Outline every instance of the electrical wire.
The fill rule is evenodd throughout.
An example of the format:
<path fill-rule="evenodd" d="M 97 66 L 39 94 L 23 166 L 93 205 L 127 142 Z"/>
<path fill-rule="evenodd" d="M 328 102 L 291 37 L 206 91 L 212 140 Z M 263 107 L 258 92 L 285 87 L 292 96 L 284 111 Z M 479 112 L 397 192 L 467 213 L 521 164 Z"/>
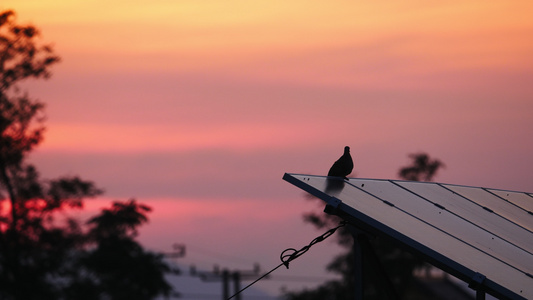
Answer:
<path fill-rule="evenodd" d="M 338 277 L 330 277 L 318 276 L 314 277 L 312 276 L 308 276 L 288 275 L 289 276 L 281 275 L 274 275 L 268 279 L 271 281 L 294 282 L 312 283 L 313 282 L 322 282 L 335 279 Z"/>
<path fill-rule="evenodd" d="M 245 264 L 249 264 L 253 263 L 253 261 L 246 259 L 241 258 L 243 257 L 238 257 L 206 249 L 194 245 L 190 247 L 190 252 L 194 252 L 199 253 L 204 256 L 208 256 L 210 257 L 219 259 L 235 263 Z"/>
<path fill-rule="evenodd" d="M 324 240 L 335 233 L 336 230 L 346 225 L 346 221 L 342 221 L 338 226 L 329 230 L 323 234 L 314 239 L 307 245 L 303 247 L 299 250 L 293 248 L 289 248 L 283 251 L 280 256 L 281 264 L 280 264 L 274 268 L 258 278 L 237 292 L 226 300 L 230 300 L 248 288 L 264 278 L 282 266 L 285 266 L 288 270 L 289 266 L 289 263 L 293 260 L 299 257 L 305 253 L 314 245 Z M 290 254 L 286 254 L 286 252 L 291 252 Z"/>

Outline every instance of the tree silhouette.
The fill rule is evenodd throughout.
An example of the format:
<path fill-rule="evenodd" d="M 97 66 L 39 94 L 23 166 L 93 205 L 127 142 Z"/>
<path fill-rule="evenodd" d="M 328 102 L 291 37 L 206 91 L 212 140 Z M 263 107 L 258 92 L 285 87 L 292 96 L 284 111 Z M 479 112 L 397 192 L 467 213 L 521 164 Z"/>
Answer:
<path fill-rule="evenodd" d="M 336 256 L 327 266 L 327 271 L 340 275 L 341 279 L 328 281 L 314 289 L 297 292 L 290 292 L 285 295 L 288 300 L 353 299 L 356 279 L 354 275 L 354 254 L 351 248 L 353 243 L 352 235 L 348 228 L 342 227 L 337 232 L 337 243 L 344 249 L 342 253 Z M 416 290 L 413 286 L 413 270 L 425 266 L 424 262 L 401 248 L 394 242 L 388 239 L 377 237 L 370 240 L 371 245 L 380 261 L 400 298 L 417 299 L 425 299 L 418 295 Z M 412 165 L 402 167 L 398 173 L 401 179 L 421 181 L 430 181 L 444 164 L 436 159 L 432 159 L 425 153 L 408 155 L 412 160 Z M 387 293 L 376 273 L 373 266 L 369 265 L 368 260 L 363 260 L 363 269 L 368 279 L 364 282 L 365 286 L 364 295 L 366 299 L 388 299 Z M 337 226 L 341 220 L 338 216 L 312 212 L 304 215 L 304 221 L 310 223 L 319 229 L 330 228 Z"/>
<path fill-rule="evenodd" d="M 0 130 L 1 134 L 0 145 L 0 175 L 4 186 L 7 191 L 12 207 L 12 226 L 17 227 L 18 212 L 24 207 L 15 201 L 17 197 L 13 180 L 17 177 L 17 173 L 27 173 L 32 170 L 22 170 L 22 161 L 25 155 L 30 151 L 41 141 L 44 128 L 42 124 L 43 119 L 40 115 L 43 109 L 43 104 L 17 92 L 16 84 L 29 77 L 38 78 L 46 78 L 50 77 L 49 67 L 60 60 L 54 53 L 49 45 L 39 45 L 36 40 L 40 32 L 34 27 L 17 25 L 14 21 L 15 15 L 13 11 L 0 12 Z M 8 91 L 16 91 L 9 96 Z M 35 194 L 40 191 L 32 190 Z"/>
<path fill-rule="evenodd" d="M 105 209 L 98 215 L 89 220 L 90 228 L 87 241 L 91 247 L 89 251 L 83 253 L 80 265 L 89 276 L 79 276 L 75 288 L 71 289 L 77 297 L 81 294 L 76 291 L 90 291 L 84 295 L 89 299 L 96 299 L 96 295 L 105 299 L 152 299 L 163 291 L 167 294 L 171 288 L 162 275 L 170 271 L 169 267 L 162 262 L 163 255 L 147 252 L 133 239 L 137 234 L 137 227 L 148 221 L 146 215 L 151 209 L 147 206 L 136 203 L 135 199 L 127 202 L 114 202 L 111 209 Z"/>
<path fill-rule="evenodd" d="M 147 252 L 134 240 L 137 227 L 146 222 L 149 208 L 134 201 L 114 203 L 112 208 L 104 210 L 85 225 L 72 218 L 60 221 L 56 218 L 57 212 L 83 208 L 83 199 L 99 196 L 103 192 L 91 182 L 72 176 L 49 180 L 41 179 L 36 167 L 26 162 L 27 155 L 43 140 L 44 124 L 44 104 L 20 92 L 19 83 L 29 78 L 45 79 L 50 76 L 50 67 L 60 61 L 50 46 L 40 44 L 38 28 L 28 25 L 16 25 L 14 11 L 0 12 L 0 299 L 127 299 L 150 299 L 159 294 L 169 293 L 170 287 L 162 276 L 169 268 L 162 262 L 162 256 Z M 117 292 L 117 289 L 129 290 L 129 294 Z"/>
<path fill-rule="evenodd" d="M 436 174 L 439 169 L 445 166 L 440 160 L 436 159 L 431 159 L 428 154 L 424 153 L 418 153 L 416 154 L 410 154 L 409 157 L 412 161 L 412 165 L 404 167 L 399 170 L 398 176 L 403 179 L 413 181 L 431 181 Z"/>

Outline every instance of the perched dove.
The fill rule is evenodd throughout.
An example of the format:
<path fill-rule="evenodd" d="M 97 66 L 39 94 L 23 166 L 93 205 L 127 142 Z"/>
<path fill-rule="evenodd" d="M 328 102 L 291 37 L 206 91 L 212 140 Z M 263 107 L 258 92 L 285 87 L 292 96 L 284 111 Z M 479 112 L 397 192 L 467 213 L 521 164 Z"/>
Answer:
<path fill-rule="evenodd" d="M 344 149 L 344 154 L 333 164 L 328 173 L 328 176 L 342 177 L 344 178 L 352 172 L 354 166 L 352 158 L 350 154 L 350 149 L 347 145 Z"/>

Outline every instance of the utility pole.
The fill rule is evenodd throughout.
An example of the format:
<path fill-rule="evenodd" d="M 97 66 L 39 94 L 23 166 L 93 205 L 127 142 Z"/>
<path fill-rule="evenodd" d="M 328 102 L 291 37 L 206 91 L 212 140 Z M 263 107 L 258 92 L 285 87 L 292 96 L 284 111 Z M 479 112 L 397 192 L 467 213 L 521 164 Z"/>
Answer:
<path fill-rule="evenodd" d="M 237 271 L 232 273 L 232 278 L 234 282 L 234 293 L 235 295 L 236 293 L 235 299 L 237 300 L 241 300 L 241 294 L 236 294 L 237 293 L 240 291 L 240 280 L 241 276 L 240 272 Z"/>
<path fill-rule="evenodd" d="M 175 243 L 172 245 L 173 251 L 171 252 L 166 252 L 160 253 L 165 257 L 174 260 L 185 257 L 186 253 L 186 248 L 185 244 Z M 168 267 L 170 267 L 170 273 L 174 275 L 181 275 L 181 271 L 177 265 L 173 264 L 172 264 Z M 180 293 L 176 291 L 172 291 L 172 294 L 169 296 L 173 298 L 175 297 L 177 298 L 182 297 Z"/>
<path fill-rule="evenodd" d="M 163 253 L 164 256 L 170 258 L 181 258 L 185 257 L 186 251 L 186 247 L 184 244 L 180 244 L 176 243 L 174 244 L 173 245 L 173 252 L 165 253 Z"/>
<path fill-rule="evenodd" d="M 172 259 L 182 258 L 185 257 L 186 253 L 186 246 L 183 244 L 174 243 L 176 244 L 173 244 L 173 250 L 175 251 L 170 252 L 162 253 L 164 257 Z M 173 265 L 170 270 L 172 274 L 176 275 L 180 275 L 181 271 L 177 266 Z"/>
<path fill-rule="evenodd" d="M 231 271 L 227 269 L 220 270 L 219 266 L 215 265 L 212 272 L 197 272 L 195 268 L 191 266 L 191 275 L 200 277 L 204 281 L 209 282 L 222 281 L 222 300 L 227 300 L 230 296 L 235 295 L 235 300 L 242 300 L 241 294 L 237 294 L 240 290 L 241 280 L 253 279 L 257 278 L 260 274 L 260 268 L 259 264 L 255 264 L 253 270 L 235 270 Z M 230 295 L 230 280 L 234 281 L 233 282 L 233 291 Z"/>

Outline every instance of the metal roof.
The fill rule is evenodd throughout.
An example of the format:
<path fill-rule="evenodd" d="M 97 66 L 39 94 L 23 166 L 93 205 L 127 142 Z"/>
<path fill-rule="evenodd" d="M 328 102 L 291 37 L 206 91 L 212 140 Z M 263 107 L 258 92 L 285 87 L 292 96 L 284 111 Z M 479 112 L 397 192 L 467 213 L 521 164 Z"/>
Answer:
<path fill-rule="evenodd" d="M 283 179 L 323 200 L 342 217 L 366 230 L 391 237 L 426 258 L 429 262 L 478 289 L 500 298 L 519 299 L 533 299 L 533 194 L 520 192 L 428 182 L 350 178 L 346 180 L 340 178 L 286 173 Z"/>

